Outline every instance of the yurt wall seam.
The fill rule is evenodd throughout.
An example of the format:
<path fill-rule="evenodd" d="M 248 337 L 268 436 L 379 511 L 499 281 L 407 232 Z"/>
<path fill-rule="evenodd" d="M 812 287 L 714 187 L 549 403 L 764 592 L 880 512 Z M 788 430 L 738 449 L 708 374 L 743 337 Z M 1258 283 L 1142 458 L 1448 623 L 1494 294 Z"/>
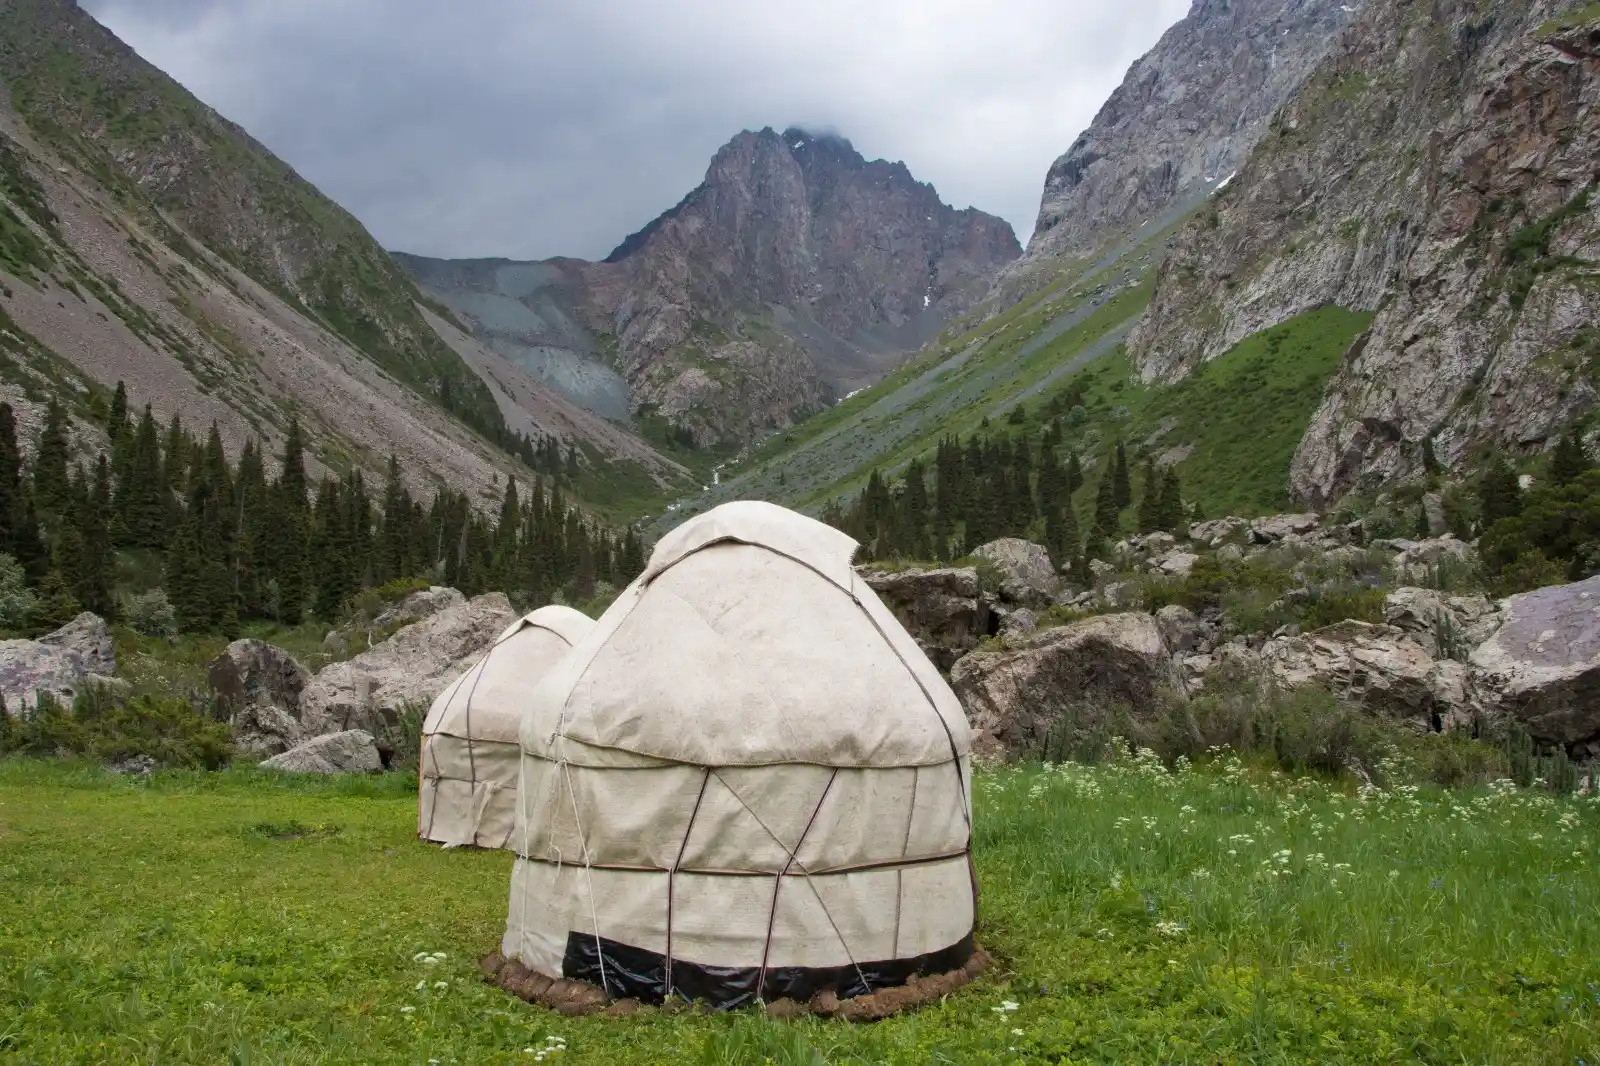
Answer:
<path fill-rule="evenodd" d="M 667 912 L 665 968 L 665 995 L 670 997 L 672 993 L 674 890 L 675 879 L 681 865 L 712 774 L 712 768 L 706 766 L 694 807 L 685 829 L 678 854 L 667 877 Z"/>
<path fill-rule="evenodd" d="M 809 877 L 819 878 L 894 869 L 902 870 L 939 864 L 966 857 L 970 853 L 965 849 L 904 859 L 891 859 L 817 868 L 808 867 L 796 860 L 802 871 Z M 775 875 L 771 870 L 745 870 L 722 867 L 674 867 L 639 864 L 595 862 L 590 864 L 593 870 L 624 873 L 665 874 L 676 873 L 700 877 L 769 878 Z M 553 858 L 517 853 L 517 858 L 534 864 L 560 866 L 566 863 L 559 856 L 559 847 L 551 846 L 557 857 Z M 787 858 L 788 850 L 779 842 Z"/>
<path fill-rule="evenodd" d="M 836 769 L 830 776 L 793 850 L 785 849 L 788 853 L 788 861 L 775 879 L 771 905 L 756 993 L 757 1001 L 761 1001 L 770 955 L 771 945 L 776 921 L 778 900 L 783 880 L 796 863 L 796 855 L 803 846 L 837 777 Z M 855 965 L 853 954 L 841 936 L 841 943 L 851 964 Z M 830 924 L 834 924 L 825 904 L 822 911 L 829 917 Z M 858 977 L 864 978 L 857 967 Z M 838 931 L 835 923 L 836 936 Z"/>

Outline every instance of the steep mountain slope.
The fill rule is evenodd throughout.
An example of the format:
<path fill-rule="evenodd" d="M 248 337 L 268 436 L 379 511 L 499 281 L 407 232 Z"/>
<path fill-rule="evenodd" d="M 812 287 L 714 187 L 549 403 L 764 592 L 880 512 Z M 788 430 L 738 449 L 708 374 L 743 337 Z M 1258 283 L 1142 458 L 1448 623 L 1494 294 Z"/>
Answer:
<path fill-rule="evenodd" d="M 1086 130 L 1049 169 L 1036 227 L 1025 256 L 1001 275 L 1007 298 L 1040 284 L 1059 260 L 1082 257 L 1102 247 L 1110 237 L 1149 222 L 1158 229 L 1189 209 L 1229 178 L 1264 133 L 1271 115 L 1308 75 L 1363 2 L 1338 3 L 1327 0 L 1195 0 L 1189 14 L 1166 33 L 1154 49 L 1136 62 Z"/>
<path fill-rule="evenodd" d="M 8 397 L 66 394 L 84 411 L 96 386 L 126 380 L 134 402 L 199 425 L 215 420 L 235 450 L 250 435 L 274 442 L 292 415 L 304 421 L 324 467 L 379 469 L 392 451 L 414 476 L 487 491 L 512 463 L 502 450 L 522 432 L 590 443 L 595 457 L 644 464 L 664 481 L 677 476 L 675 466 L 572 406 L 501 359 L 469 361 L 424 316 L 417 290 L 359 224 L 244 133 L 201 104 L 67 0 L 0 0 L 0 324 L 7 358 L 0 374 Z"/>
<path fill-rule="evenodd" d="M 1354 487 L 1404 475 L 1420 466 L 1425 440 L 1447 465 L 1470 463 L 1481 444 L 1535 450 L 1595 405 L 1599 362 L 1600 198 L 1591 196 L 1600 163 L 1600 6 L 1533 0 L 1370 0 L 1358 20 L 1277 117 L 1270 132 L 1212 210 L 1188 225 L 1161 273 L 1150 311 L 1129 342 L 1147 380 L 1175 380 L 1245 337 L 1323 303 L 1377 313 L 1370 330 L 1350 351 L 1296 454 L 1292 481 L 1299 497 L 1319 505 Z"/>
<path fill-rule="evenodd" d="M 603 262 L 445 264 L 407 256 L 401 260 L 428 291 L 472 319 L 482 340 L 598 407 L 612 394 L 572 380 L 581 357 L 607 359 L 627 382 L 632 409 L 665 417 L 703 443 L 750 440 L 820 408 L 833 397 L 874 381 L 984 294 L 995 271 L 1021 252 L 1007 223 L 975 210 L 954 210 L 899 163 L 866 160 L 842 138 L 768 129 L 742 132 L 716 154 L 702 183 L 679 204 L 627 239 Z"/>

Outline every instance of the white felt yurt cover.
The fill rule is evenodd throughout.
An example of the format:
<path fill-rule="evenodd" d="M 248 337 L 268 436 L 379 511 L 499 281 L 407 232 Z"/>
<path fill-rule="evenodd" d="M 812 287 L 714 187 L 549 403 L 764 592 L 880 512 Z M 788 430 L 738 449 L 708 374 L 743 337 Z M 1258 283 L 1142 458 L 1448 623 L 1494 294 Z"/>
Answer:
<path fill-rule="evenodd" d="M 961 706 L 935 668 L 849 564 L 857 544 L 842 532 L 769 503 L 727 504 L 680 526 L 659 543 L 645 571 L 531 695 L 521 729 L 522 760 L 510 909 L 503 954 L 542 974 L 594 982 L 615 996 L 657 1001 L 676 994 L 729 1007 L 832 990 L 844 998 L 961 966 L 972 952 L 976 889 L 970 866 L 969 731 Z"/>
<path fill-rule="evenodd" d="M 533 687 L 595 624 L 592 619 L 566 606 L 547 606 L 526 615 L 506 629 L 474 667 L 460 677 L 435 699 L 424 723 L 420 763 L 419 834 L 424 839 L 444 843 L 496 848 L 508 846 L 515 819 L 515 796 L 519 767 L 518 727 Z"/>

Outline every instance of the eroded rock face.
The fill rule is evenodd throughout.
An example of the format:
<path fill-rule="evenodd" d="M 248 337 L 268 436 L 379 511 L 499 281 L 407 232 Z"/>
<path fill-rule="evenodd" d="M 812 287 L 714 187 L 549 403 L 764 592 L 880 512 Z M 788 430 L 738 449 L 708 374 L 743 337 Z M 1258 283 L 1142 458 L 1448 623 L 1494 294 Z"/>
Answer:
<path fill-rule="evenodd" d="M 862 570 L 862 577 L 890 609 L 939 670 L 948 671 L 960 657 L 970 651 L 990 632 L 990 612 L 982 599 L 976 569 L 970 568 L 913 569 L 891 572 L 868 569 Z"/>
<path fill-rule="evenodd" d="M 1025 258 L 1006 274 L 1021 277 L 1057 257 L 1086 255 L 1112 232 L 1156 222 L 1168 209 L 1201 196 L 1234 173 L 1267 129 L 1270 116 L 1305 78 L 1361 4 L 1320 3 L 1315 0 L 1236 0 L 1194 3 L 1188 16 L 1168 31 L 1154 49 L 1134 64 L 1088 129 L 1049 169 L 1038 220 Z"/>
<path fill-rule="evenodd" d="M 982 545 L 973 550 L 972 554 L 993 564 L 1002 574 L 1001 597 L 1020 606 L 1046 607 L 1060 590 L 1061 583 L 1045 547 L 1019 538 L 1002 538 Z"/>
<path fill-rule="evenodd" d="M 1189 609 L 1177 604 L 1169 604 L 1156 611 L 1155 618 L 1167 647 L 1174 654 L 1191 653 L 1197 651 L 1208 636 L 1208 627 Z"/>
<path fill-rule="evenodd" d="M 447 609 L 404 628 L 390 638 L 350 660 L 326 667 L 311 680 L 300 696 L 300 721 L 310 736 L 358 728 L 385 738 L 408 703 L 424 710 L 437 694 L 474 663 L 516 616 L 504 593 L 488 593 Z"/>
<path fill-rule="evenodd" d="M 373 620 L 372 627 L 380 629 L 397 623 L 418 621 L 466 602 L 463 594 L 454 588 L 433 586 L 427 589 L 413 592 L 378 614 Z"/>
<path fill-rule="evenodd" d="M 1270 639 L 1262 649 L 1259 660 L 1277 682 L 1288 689 L 1315 683 L 1372 713 L 1413 724 L 1419 729 L 1436 731 L 1470 725 L 1476 707 L 1468 668 L 1461 662 L 1436 660 L 1419 644 L 1411 640 L 1399 628 L 1350 620 L 1302 635 Z"/>
<path fill-rule="evenodd" d="M 1532 736 L 1543 741 L 1581 747 L 1580 754 L 1600 753 L 1600 576 L 1573 584 L 1545 588 L 1507 598 L 1500 606 L 1504 624 L 1471 654 L 1471 664 L 1500 707 L 1520 721 Z"/>
<path fill-rule="evenodd" d="M 365 730 L 349 730 L 318 736 L 290 750 L 263 761 L 261 767 L 292 773 L 330 774 L 347 773 L 374 773 L 383 770 L 383 765 L 375 738 Z"/>
<path fill-rule="evenodd" d="M 1560 19 L 1578 8 L 1545 0 L 1504 0 L 1488 11 L 1475 0 L 1442 0 L 1428 9 L 1429 36 L 1416 35 L 1416 5 L 1398 0 L 1370 0 L 1282 108 L 1231 186 L 1182 231 L 1164 264 L 1147 314 L 1129 337 L 1128 348 L 1144 379 L 1177 379 L 1247 337 L 1329 303 L 1376 315 L 1341 362 L 1292 462 L 1291 485 L 1297 497 L 1318 508 L 1348 491 L 1419 471 L 1427 438 L 1444 466 L 1457 467 L 1486 444 L 1522 453 L 1537 449 L 1597 402 L 1597 391 L 1582 362 L 1551 353 L 1583 350 L 1600 310 L 1600 291 L 1587 281 L 1600 261 L 1600 196 L 1581 201 L 1600 161 L 1600 55 L 1592 18 Z M 1529 234 L 1542 224 L 1549 232 L 1529 246 Z"/>
<path fill-rule="evenodd" d="M 1273 516 L 1255 519 L 1250 525 L 1251 540 L 1260 544 L 1271 544 L 1291 537 L 1302 536 L 1315 532 L 1320 525 L 1320 516 L 1315 513 L 1299 513 Z"/>
<path fill-rule="evenodd" d="M 244 751 L 265 755 L 276 755 L 298 745 L 307 734 L 300 721 L 300 698 L 312 675 L 284 649 L 257 639 L 243 639 L 232 642 L 208 667 L 208 680 L 234 729 L 235 745 Z"/>
<path fill-rule="evenodd" d="M 1081 741 L 1107 721 L 1116 706 L 1135 716 L 1154 712 L 1159 689 L 1179 683 L 1167 647 L 1152 615 L 1129 613 L 1094 617 L 1020 639 L 1008 648 L 975 651 L 955 663 L 950 681 L 976 731 L 975 750 L 991 755 L 1018 752 L 1043 742 L 1052 724 L 1060 722 Z"/>
<path fill-rule="evenodd" d="M 0 641 L 0 693 L 5 699 L 7 710 L 14 714 L 23 707 L 33 708 L 42 693 L 48 693 L 63 704 L 70 705 L 78 693 L 91 684 L 114 686 L 118 684 L 113 677 L 116 667 L 114 646 L 105 621 L 86 611 L 63 627 L 36 640 L 19 639 Z"/>
<path fill-rule="evenodd" d="M 1491 636 L 1499 624 L 1500 619 L 1493 605 L 1483 595 L 1450 595 L 1428 588 L 1401 587 L 1388 593 L 1385 600 L 1384 622 L 1400 630 L 1436 658 L 1461 658 Z"/>

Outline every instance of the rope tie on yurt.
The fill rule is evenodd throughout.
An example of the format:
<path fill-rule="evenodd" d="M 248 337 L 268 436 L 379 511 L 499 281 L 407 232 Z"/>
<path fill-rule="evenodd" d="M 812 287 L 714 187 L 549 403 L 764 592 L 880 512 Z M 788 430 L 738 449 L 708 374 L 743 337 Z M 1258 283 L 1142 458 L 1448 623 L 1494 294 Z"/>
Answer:
<path fill-rule="evenodd" d="M 793 849 L 784 848 L 788 856 L 785 866 L 775 879 L 769 918 L 758 981 L 756 997 L 758 1002 L 762 1000 L 769 961 L 779 895 L 784 878 L 797 861 L 796 856 L 803 846 L 838 775 L 838 769 L 834 768 L 802 832 Z M 828 915 L 830 923 L 838 934 L 837 925 L 833 923 L 832 916 Z M 864 978 L 857 966 L 858 977 Z M 848 957 L 849 951 L 847 943 L 845 947 Z M 824 904 L 823 909 L 827 915 L 827 909 Z"/>
<path fill-rule="evenodd" d="M 586 886 L 596 947 L 596 955 L 599 965 L 602 990 L 608 990 L 604 953 L 593 884 L 591 856 L 588 848 L 586 835 L 583 829 L 570 769 L 563 749 L 560 765 L 565 780 L 574 818 L 574 825 L 577 832 L 584 865 Z"/>
<path fill-rule="evenodd" d="M 667 882 L 668 891 L 667 898 L 666 948 L 665 959 L 665 997 L 672 995 L 674 902 L 675 877 L 682 864 L 693 828 L 703 801 L 712 772 L 711 767 L 706 767 L 698 795 L 672 868 L 668 873 Z"/>

